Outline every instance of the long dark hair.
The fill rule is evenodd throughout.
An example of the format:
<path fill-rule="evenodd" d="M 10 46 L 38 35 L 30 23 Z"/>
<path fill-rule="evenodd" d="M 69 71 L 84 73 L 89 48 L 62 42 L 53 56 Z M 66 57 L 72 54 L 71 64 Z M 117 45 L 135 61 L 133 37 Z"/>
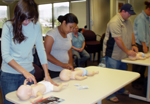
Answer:
<path fill-rule="evenodd" d="M 150 8 L 150 2 L 146 1 L 145 2 L 144 4 L 146 5 L 146 9 L 149 8 Z"/>
<path fill-rule="evenodd" d="M 32 21 L 34 24 L 38 21 L 39 13 L 38 14 L 37 4 L 33 1 L 35 0 L 19 0 L 19 1 L 16 6 L 14 12 L 14 16 L 12 20 L 10 21 L 12 21 L 13 31 L 13 39 L 14 43 L 16 42 L 20 44 L 20 43 L 26 39 L 26 38 L 22 32 L 22 23 L 24 20 L 34 18 Z"/>
<path fill-rule="evenodd" d="M 58 19 L 58 21 L 62 23 L 65 19 L 67 25 L 67 23 L 74 23 L 78 24 L 78 20 L 76 16 L 74 14 L 70 13 L 67 14 L 63 16 L 59 16 Z"/>

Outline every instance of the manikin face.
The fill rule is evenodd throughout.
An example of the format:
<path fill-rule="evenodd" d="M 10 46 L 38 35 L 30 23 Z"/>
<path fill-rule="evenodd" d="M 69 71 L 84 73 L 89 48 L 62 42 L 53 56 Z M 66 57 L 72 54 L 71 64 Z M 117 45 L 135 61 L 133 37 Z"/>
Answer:
<path fill-rule="evenodd" d="M 26 26 L 35 18 L 30 18 L 32 19 L 26 19 L 21 23 L 25 26 Z"/>
<path fill-rule="evenodd" d="M 66 25 L 66 21 L 63 21 L 63 25 L 62 23 L 63 27 L 63 29 L 66 35 L 67 34 L 74 31 L 72 30 L 78 25 L 75 23 L 67 23 Z"/>

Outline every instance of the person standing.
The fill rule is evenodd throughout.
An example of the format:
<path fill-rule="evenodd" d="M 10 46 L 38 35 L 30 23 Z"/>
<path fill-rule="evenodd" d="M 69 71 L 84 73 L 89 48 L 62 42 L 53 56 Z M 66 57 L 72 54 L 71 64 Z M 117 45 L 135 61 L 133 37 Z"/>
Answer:
<path fill-rule="evenodd" d="M 19 0 L 19 1 L 16 6 L 14 11 L 14 15 L 13 19 L 10 20 L 5 22 L 2 29 L 1 47 L 2 53 L 2 64 L 1 71 L 2 69 L 1 76 L 1 87 L 3 98 L 3 104 L 13 104 L 11 103 L 5 99 L 5 95 L 10 92 L 17 90 L 19 86 L 23 84 L 25 79 L 27 79 L 29 83 L 30 84 L 35 83 L 33 84 L 37 84 L 37 82 L 33 74 L 34 74 L 35 71 L 33 65 L 33 59 L 32 50 L 34 46 L 35 45 L 45 74 L 45 80 L 57 85 L 57 84 L 52 81 L 50 76 L 49 75 L 47 65 L 46 53 L 45 52 L 42 38 L 41 27 L 39 23 L 37 22 L 39 17 L 38 12 L 37 4 L 32 0 Z"/>
<path fill-rule="evenodd" d="M 77 62 L 78 66 L 80 66 L 86 62 L 88 58 L 89 60 L 90 56 L 88 52 L 84 49 L 85 45 L 85 40 L 84 36 L 80 33 L 78 31 L 78 26 L 77 26 L 73 29 L 72 36 L 72 49 L 73 55 L 77 56 L 77 58 L 78 62 L 77 60 L 78 64 Z"/>
<path fill-rule="evenodd" d="M 150 16 L 149 18 L 150 14 L 150 2 L 146 1 L 145 0 L 146 9 L 144 10 L 135 18 L 134 23 L 134 29 L 136 44 L 140 52 L 147 53 L 149 48 L 150 38 Z M 132 85 L 134 88 L 139 89 L 141 88 L 140 85 L 144 85 L 145 76 L 144 76 L 145 74 L 146 66 L 136 65 L 132 65 L 132 70 L 136 72 L 140 73 L 141 77 L 140 75 L 140 78 L 133 82 Z"/>
<path fill-rule="evenodd" d="M 132 25 L 129 19 L 128 19 L 131 15 L 135 15 L 135 13 L 131 4 L 127 3 L 122 6 L 120 12 L 113 17 L 109 22 L 107 25 L 106 33 L 105 36 L 103 44 L 103 54 L 105 57 L 105 63 L 107 68 L 122 70 L 127 70 L 127 64 L 122 62 L 121 63 L 121 59 L 125 58 L 128 56 L 135 56 L 138 51 L 137 47 L 135 45 L 135 38 L 133 32 Z M 129 92 L 123 88 L 122 89 L 106 98 L 113 102 L 118 102 L 119 100 L 116 96 L 117 93 L 126 94 L 130 93 Z"/>
<path fill-rule="evenodd" d="M 73 31 L 73 30 L 76 26 L 78 24 L 78 20 L 76 16 L 74 14 L 70 13 L 67 14 L 63 16 L 59 16 L 58 19 L 58 21 L 62 24 L 57 27 L 53 29 L 48 31 L 45 38 L 44 43 L 45 48 L 47 56 L 48 63 L 48 67 L 50 75 L 52 78 L 60 76 L 59 75 L 60 71 L 64 69 L 64 68 L 72 70 L 74 69 L 73 66 L 73 59 L 71 45 L 72 47 L 71 39 L 71 35 L 69 33 Z"/>

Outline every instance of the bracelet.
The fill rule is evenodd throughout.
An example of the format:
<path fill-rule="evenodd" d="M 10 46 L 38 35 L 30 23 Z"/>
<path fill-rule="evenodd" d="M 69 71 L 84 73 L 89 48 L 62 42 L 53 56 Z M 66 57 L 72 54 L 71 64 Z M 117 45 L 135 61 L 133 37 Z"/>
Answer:
<path fill-rule="evenodd" d="M 132 46 L 136 46 L 137 48 L 137 44 L 132 44 Z"/>

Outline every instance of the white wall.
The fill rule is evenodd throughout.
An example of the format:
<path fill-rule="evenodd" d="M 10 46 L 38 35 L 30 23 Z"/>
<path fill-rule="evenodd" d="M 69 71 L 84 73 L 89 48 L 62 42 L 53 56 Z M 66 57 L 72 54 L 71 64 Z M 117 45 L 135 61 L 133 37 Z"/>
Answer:
<path fill-rule="evenodd" d="M 91 0 L 91 18 L 93 23 L 92 28 L 93 31 L 97 34 L 101 35 L 106 31 L 106 27 L 108 22 L 110 19 L 110 0 Z"/>
<path fill-rule="evenodd" d="M 86 2 L 74 2 L 70 4 L 70 12 L 76 15 L 77 17 L 79 22 L 78 25 L 79 28 L 84 28 L 84 27 L 86 24 Z"/>

